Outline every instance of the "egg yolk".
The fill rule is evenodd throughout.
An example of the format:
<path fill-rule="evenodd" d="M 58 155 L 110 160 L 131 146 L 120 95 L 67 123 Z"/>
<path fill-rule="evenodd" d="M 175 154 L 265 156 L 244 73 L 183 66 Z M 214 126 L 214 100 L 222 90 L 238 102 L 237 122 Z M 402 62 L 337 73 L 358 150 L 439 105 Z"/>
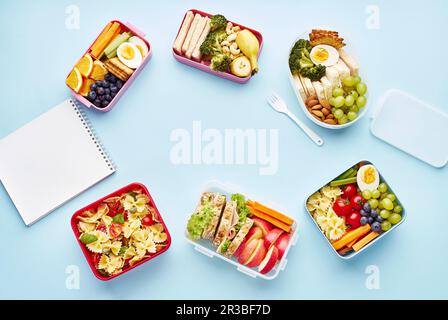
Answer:
<path fill-rule="evenodd" d="M 375 169 L 371 168 L 373 167 L 369 167 L 365 170 L 364 171 L 363 176 L 363 180 L 366 184 L 370 184 L 374 182 L 375 180 Z"/>
<path fill-rule="evenodd" d="M 129 46 L 124 46 L 120 53 L 121 53 L 121 55 L 124 59 L 129 60 L 133 59 L 135 54 L 133 48 Z"/>
<path fill-rule="evenodd" d="M 315 52 L 314 55 L 314 59 L 317 61 L 322 62 L 326 61 L 329 57 L 329 53 L 326 49 L 322 48 L 318 48 Z"/>

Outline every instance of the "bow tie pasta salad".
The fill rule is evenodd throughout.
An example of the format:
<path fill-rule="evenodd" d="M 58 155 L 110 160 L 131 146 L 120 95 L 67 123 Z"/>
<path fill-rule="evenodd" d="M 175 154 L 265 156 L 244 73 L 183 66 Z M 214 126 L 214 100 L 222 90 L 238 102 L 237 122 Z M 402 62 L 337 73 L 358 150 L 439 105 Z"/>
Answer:
<path fill-rule="evenodd" d="M 92 255 L 92 260 L 99 273 L 105 277 L 116 275 L 140 261 L 157 253 L 167 245 L 167 233 L 155 209 L 151 204 L 149 197 L 140 190 L 125 192 L 120 196 L 108 198 L 98 205 L 95 210 L 87 210 L 77 217 L 77 227 L 80 233 L 79 239 Z"/>

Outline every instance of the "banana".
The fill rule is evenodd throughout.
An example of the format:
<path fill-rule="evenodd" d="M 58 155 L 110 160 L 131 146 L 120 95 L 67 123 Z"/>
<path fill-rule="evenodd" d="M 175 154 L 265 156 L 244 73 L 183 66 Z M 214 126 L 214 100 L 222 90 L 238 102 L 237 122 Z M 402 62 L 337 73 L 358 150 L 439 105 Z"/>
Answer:
<path fill-rule="evenodd" d="M 243 54 L 249 58 L 252 70 L 252 74 L 257 73 L 259 69 L 257 60 L 259 51 L 260 44 L 259 44 L 258 40 L 253 33 L 246 29 L 239 32 L 238 33 L 236 38 L 236 42 L 239 48 Z"/>

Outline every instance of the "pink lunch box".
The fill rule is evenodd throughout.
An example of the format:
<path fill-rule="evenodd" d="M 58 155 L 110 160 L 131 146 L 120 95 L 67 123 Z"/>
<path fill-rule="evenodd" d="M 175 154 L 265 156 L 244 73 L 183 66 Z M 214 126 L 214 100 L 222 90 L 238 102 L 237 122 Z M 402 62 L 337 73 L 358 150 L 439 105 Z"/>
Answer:
<path fill-rule="evenodd" d="M 208 61 L 196 61 L 192 59 L 188 59 L 187 57 L 177 54 L 174 49 L 172 49 L 174 58 L 180 62 L 192 67 L 199 69 L 208 73 L 213 74 L 222 78 L 230 80 L 241 84 L 245 83 L 250 80 L 251 76 L 243 78 L 239 77 L 227 72 L 221 72 L 215 71 L 210 69 Z M 263 43 L 263 38 L 260 32 L 244 26 L 240 24 L 231 21 L 234 26 L 238 26 L 242 29 L 246 29 L 250 31 L 255 35 L 259 42 L 260 46 L 259 55 L 260 55 Z M 210 17 L 213 15 L 196 9 L 191 9 L 186 12 L 190 11 L 194 14 L 198 13 L 202 16 Z M 186 16 L 186 13 L 179 27 L 176 37 L 180 31 L 181 27 Z"/>
<path fill-rule="evenodd" d="M 140 66 L 136 69 L 128 80 L 124 83 L 122 88 L 118 92 L 108 106 L 104 108 L 100 108 L 96 106 L 85 97 L 69 88 L 73 97 L 84 105 L 89 108 L 93 108 L 102 112 L 107 112 L 111 110 L 115 105 L 124 93 L 129 87 L 150 59 L 152 55 L 152 48 L 150 44 L 146 38 L 144 33 L 137 29 L 136 27 L 129 23 L 124 23 L 118 20 L 113 20 L 109 22 L 118 22 L 121 26 L 123 32 L 130 32 L 134 35 L 140 37 L 147 44 L 148 48 L 148 54 L 143 60 Z M 85 52 L 83 56 L 88 53 L 91 47 L 97 38 L 95 39 Z M 104 29 L 105 29 L 107 24 Z"/>

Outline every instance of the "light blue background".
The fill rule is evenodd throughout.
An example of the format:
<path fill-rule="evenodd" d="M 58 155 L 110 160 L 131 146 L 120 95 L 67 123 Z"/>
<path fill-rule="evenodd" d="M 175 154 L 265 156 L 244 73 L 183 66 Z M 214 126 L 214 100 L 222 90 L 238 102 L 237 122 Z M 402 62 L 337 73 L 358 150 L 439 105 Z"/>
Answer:
<path fill-rule="evenodd" d="M 448 169 L 435 169 L 375 139 L 368 131 L 369 115 L 377 98 L 386 90 L 393 87 L 400 88 L 446 111 L 446 99 L 448 4 L 443 1 L 274 1 L 269 2 L 232 0 L 220 1 L 2 1 L 0 5 L 1 55 L 0 64 L 1 76 L 0 137 L 4 136 L 70 96 L 64 82 L 66 74 L 107 21 L 115 18 L 131 22 L 145 32 L 154 49 L 153 58 L 113 111 L 106 114 L 88 110 L 88 116 L 119 168 L 117 173 L 66 204 L 30 228 L 25 227 L 3 187 L 0 188 L 0 242 L 2 246 L 0 270 L 0 298 L 113 299 L 226 298 L 249 299 L 368 298 L 448 298 L 447 219 Z M 218 259 L 211 260 L 195 251 L 183 238 L 185 219 L 195 205 L 202 185 L 212 177 L 238 185 L 249 193 L 280 204 L 299 221 L 299 242 L 290 253 L 287 268 L 273 282 L 249 278 Z M 93 276 L 71 231 L 69 220 L 74 211 L 134 180 L 148 185 L 173 237 L 172 247 L 166 254 L 111 282 L 101 282 Z M 333 254 L 302 208 L 305 196 L 359 159 L 368 159 L 376 164 L 406 208 L 408 216 L 404 224 L 377 244 L 351 261 L 341 260 Z M 339 31 L 356 49 L 370 93 L 369 112 L 357 125 L 340 132 L 328 131 L 309 122 L 300 109 L 288 79 L 287 61 L 288 49 L 295 38 L 311 27 L 331 27 Z M 184 13 L 189 7 L 224 14 L 231 19 L 261 31 L 265 39 L 260 61 L 260 73 L 245 85 L 239 85 L 207 74 L 179 63 L 172 57 L 171 46 Z M 204 128 L 279 128 L 279 170 L 275 176 L 259 176 L 257 166 L 174 166 L 169 159 L 171 130 L 178 128 L 191 129 L 193 120 L 201 120 Z M 282 95 L 293 111 L 324 138 L 325 146 L 318 148 L 288 119 L 269 108 L 264 99 L 272 89 Z M 67 30 L 65 8 L 72 3 L 81 9 L 81 30 Z M 67 290 L 65 269 L 69 265 L 79 265 L 81 277 L 81 290 Z M 365 26 L 367 4 L 379 5 L 381 29 L 369 31 Z M 380 268 L 380 290 L 367 290 L 365 268 L 374 264 Z M 407 125 L 397 120 L 396 125 Z"/>

